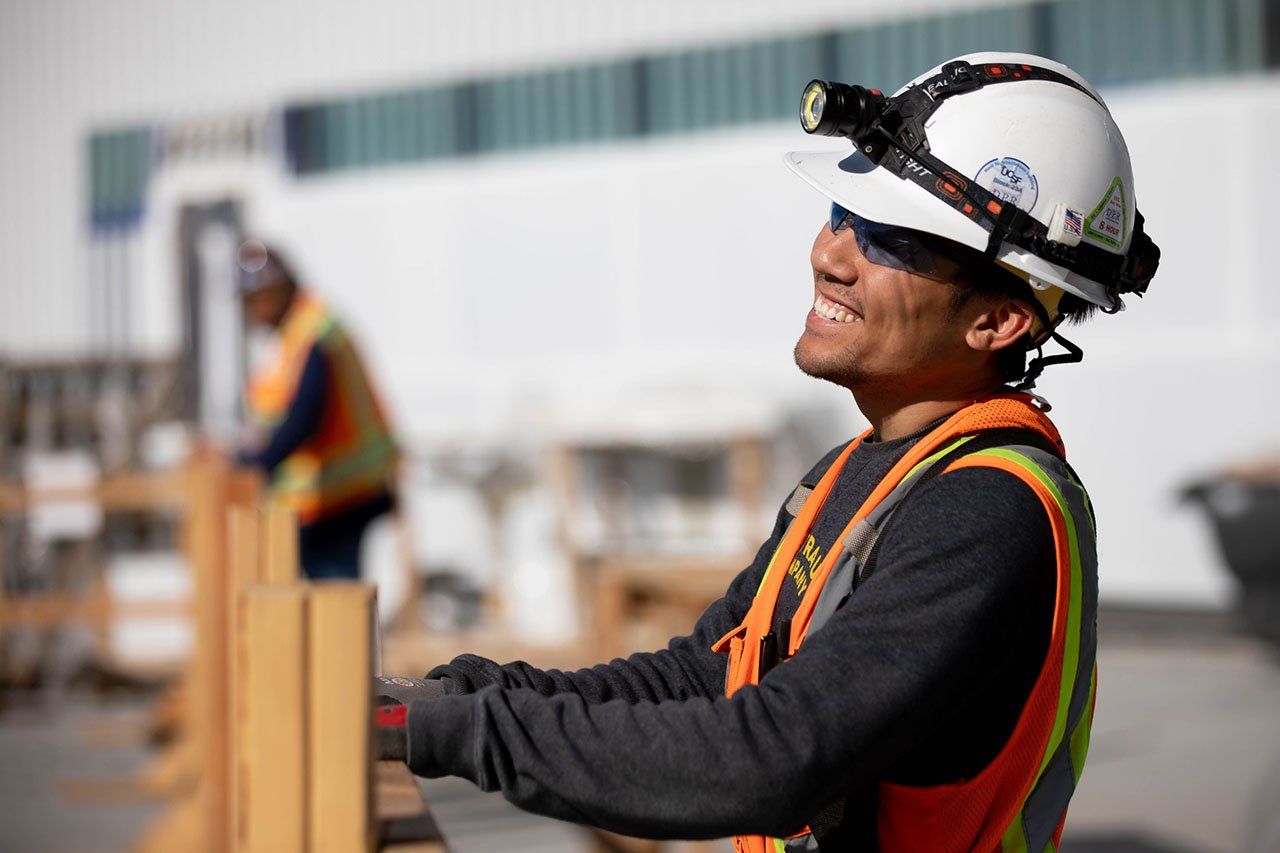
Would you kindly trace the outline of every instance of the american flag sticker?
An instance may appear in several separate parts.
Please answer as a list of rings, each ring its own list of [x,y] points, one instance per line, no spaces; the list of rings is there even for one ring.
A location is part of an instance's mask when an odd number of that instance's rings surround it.
[[[1063,228],[1064,234],[1074,236],[1078,241],[1083,235],[1083,213],[1068,207],[1064,211]]]
[[[1082,239],[1085,225],[1082,211],[1072,208],[1065,204],[1059,203],[1055,207],[1049,222],[1048,239],[1068,246],[1078,245]]]

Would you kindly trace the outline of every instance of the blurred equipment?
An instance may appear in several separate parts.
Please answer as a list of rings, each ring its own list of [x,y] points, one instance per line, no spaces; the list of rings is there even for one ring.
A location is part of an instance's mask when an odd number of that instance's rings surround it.
[[[256,239],[241,243],[236,255],[239,288],[247,317],[258,325],[276,330],[276,349],[249,382],[245,397],[254,433],[249,436],[239,461],[259,468],[269,475],[271,494],[296,512],[300,520],[301,560],[308,577],[359,578],[359,549],[369,522],[392,509],[398,453],[382,406],[346,329],[318,297],[301,287],[290,265],[275,251]]]
[[[233,256],[242,239],[241,206],[237,200],[221,199],[208,203],[183,203],[178,212],[178,248],[182,264],[179,271],[182,302],[183,346],[181,356],[183,398],[182,418],[199,426],[203,435],[222,437],[234,436],[241,412],[240,396],[247,372],[246,332],[236,286],[237,276]]]
[[[768,445],[777,424],[742,407],[723,414],[721,422],[709,406],[699,410],[700,424],[670,416],[661,430],[607,423],[562,438],[552,457],[560,540],[572,567],[581,613],[590,617],[586,629],[596,648],[606,656],[624,655],[628,649],[656,647],[687,630],[750,560],[764,511]]]
[[[1193,484],[1185,489],[1183,497],[1203,509],[1213,526],[1215,537],[1227,567],[1239,583],[1237,609],[1244,628],[1280,647],[1280,456],[1272,455],[1233,467],[1212,478]]]

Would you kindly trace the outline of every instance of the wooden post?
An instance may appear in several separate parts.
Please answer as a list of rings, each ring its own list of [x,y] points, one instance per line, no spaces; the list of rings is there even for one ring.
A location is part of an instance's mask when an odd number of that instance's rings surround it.
[[[301,576],[299,557],[298,525],[295,513],[289,508],[273,501],[265,511],[265,525],[262,581],[269,584],[288,583],[298,580]]]
[[[189,770],[196,772],[199,822],[198,835],[208,840],[204,848],[216,852],[227,848],[226,817],[228,813],[225,717],[226,701],[226,603],[227,599],[225,505],[230,470],[224,459],[203,455],[194,460],[188,471],[189,510],[185,519],[185,548],[193,575],[193,602],[195,606],[195,646],[190,693],[192,714],[186,736],[196,738],[197,747],[192,753],[199,763]]]
[[[767,467],[766,448],[763,440],[754,436],[743,436],[735,439],[730,446],[729,457],[731,492],[743,516],[743,552],[749,555],[759,540],[765,503],[765,494],[767,479]]]
[[[309,799],[310,853],[355,853],[374,849],[371,701],[374,631],[373,587],[354,582],[328,582],[309,587],[308,637],[310,795]]]
[[[256,853],[304,853],[307,846],[307,672],[307,591],[303,585],[251,587],[242,597],[239,671],[244,689],[239,695],[239,795],[236,849]]]
[[[244,591],[258,582],[261,576],[262,534],[261,513],[257,508],[246,506],[232,506],[229,511],[228,527],[229,543],[227,615],[230,621],[227,632],[228,668],[226,719],[230,728],[226,760],[230,771],[227,776],[227,825],[235,847],[236,829],[242,823],[239,767],[242,755],[241,732],[236,722],[243,699],[242,663],[239,651],[243,610],[239,600]]]

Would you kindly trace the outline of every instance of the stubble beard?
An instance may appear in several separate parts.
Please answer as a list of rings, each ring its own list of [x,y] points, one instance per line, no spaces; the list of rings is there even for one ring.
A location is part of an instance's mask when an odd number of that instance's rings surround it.
[[[840,387],[851,390],[865,383],[867,377],[859,367],[857,354],[853,346],[839,348],[836,352],[816,353],[807,350],[803,334],[794,347],[793,356],[796,365],[802,372],[811,377],[832,383]]]

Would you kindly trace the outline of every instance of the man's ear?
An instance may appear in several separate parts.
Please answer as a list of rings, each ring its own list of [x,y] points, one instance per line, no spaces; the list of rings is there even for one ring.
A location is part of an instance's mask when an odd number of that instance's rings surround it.
[[[1036,321],[1036,315],[1031,306],[1019,299],[1002,299],[991,303],[989,307],[974,317],[966,333],[966,342],[973,350],[995,352],[1006,348],[1031,333]]]

